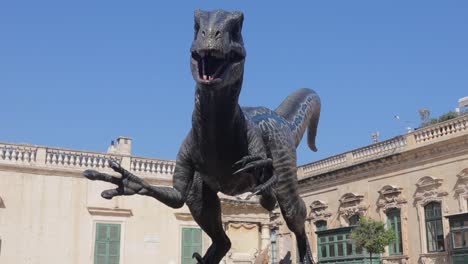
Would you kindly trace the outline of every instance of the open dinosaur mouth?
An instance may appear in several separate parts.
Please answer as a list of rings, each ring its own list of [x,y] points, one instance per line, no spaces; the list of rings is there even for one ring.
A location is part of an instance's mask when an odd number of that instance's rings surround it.
[[[196,62],[198,69],[199,79],[206,81],[211,81],[222,77],[227,68],[231,65],[235,63],[241,62],[245,57],[236,52],[232,51],[226,54],[219,53],[214,51],[198,52],[192,52],[192,57]]]

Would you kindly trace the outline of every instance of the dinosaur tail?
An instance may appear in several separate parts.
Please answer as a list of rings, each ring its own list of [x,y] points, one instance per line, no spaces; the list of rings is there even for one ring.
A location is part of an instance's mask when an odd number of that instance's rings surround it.
[[[293,128],[293,131],[296,147],[298,146],[305,132],[306,128],[308,128],[307,142],[310,149],[317,152],[315,141],[320,112],[321,104],[319,96],[311,89],[303,88],[298,90],[286,98],[275,111],[275,112],[283,117],[291,123]]]

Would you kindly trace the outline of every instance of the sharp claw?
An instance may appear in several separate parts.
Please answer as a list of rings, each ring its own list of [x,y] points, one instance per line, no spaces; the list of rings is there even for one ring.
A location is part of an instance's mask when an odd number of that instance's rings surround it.
[[[203,259],[199,253],[195,252],[194,252],[192,256],[192,258],[195,258],[197,260],[198,264],[204,264],[204,263]]]
[[[244,172],[252,168],[254,168],[254,165],[252,164],[250,164],[240,169],[233,173],[233,175],[240,174],[238,173]]]
[[[263,158],[259,156],[244,156],[242,159],[234,163],[233,168],[242,165],[243,168],[247,163],[249,163],[255,161],[260,160]]]
[[[87,179],[92,180],[97,180],[97,177],[99,174],[100,173],[94,170],[85,170],[83,173],[83,174]]]

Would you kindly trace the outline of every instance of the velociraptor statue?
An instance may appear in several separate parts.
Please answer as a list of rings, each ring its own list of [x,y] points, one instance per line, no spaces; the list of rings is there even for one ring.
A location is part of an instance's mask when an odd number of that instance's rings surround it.
[[[173,187],[163,187],[153,186],[123,168],[115,162],[110,162],[111,168],[123,175],[119,178],[92,170],[85,171],[84,175],[91,180],[100,180],[116,184],[118,188],[104,191],[101,196],[110,200],[113,196],[138,194],[150,196],[173,208],[180,208],[186,203],[195,221],[213,241],[203,258],[196,252],[193,257],[200,263],[210,264],[219,263],[231,247],[231,242],[223,230],[220,201],[216,193],[221,192],[228,195],[236,195],[247,192],[259,195],[261,206],[270,211],[278,204],[288,228],[295,234],[301,261],[308,264],[313,262],[305,230],[306,207],[297,190],[296,148],[300,142],[307,127],[308,130],[308,146],[316,152],[315,139],[320,112],[320,100],[316,93],[309,89],[301,89],[293,93],[274,111],[261,107],[240,107],[238,102],[243,80],[244,65],[246,54],[241,33],[243,21],[243,12],[211,11],[195,11],[195,35],[191,48],[191,71],[196,82],[195,103],[192,119],[192,128],[185,139],[178,153],[173,178]]]

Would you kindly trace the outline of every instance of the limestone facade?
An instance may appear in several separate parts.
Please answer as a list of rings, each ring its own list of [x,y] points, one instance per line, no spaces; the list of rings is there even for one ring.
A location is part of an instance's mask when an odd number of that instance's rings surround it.
[[[131,139],[122,137],[105,153],[75,150],[25,144],[0,143],[0,263],[11,264],[68,263],[95,263],[98,223],[120,225],[119,263],[157,263],[170,264],[183,263],[183,232],[188,228],[198,228],[186,207],[174,210],[148,197],[135,196],[117,197],[108,201],[99,196],[103,190],[113,188],[112,184],[89,181],[82,176],[83,170],[92,169],[113,174],[107,163],[109,159],[116,160],[133,173],[156,185],[171,186],[175,161],[131,156]],[[441,204],[442,216],[467,211],[468,187],[468,115],[417,130],[411,133],[298,167],[300,192],[309,210],[306,227],[313,252],[318,260],[319,244],[317,237],[318,223],[326,223],[326,229],[343,228],[353,224],[353,216],[366,216],[386,222],[388,211],[399,209],[401,221],[402,251],[399,255],[384,253],[382,257],[383,263],[450,263],[449,221],[443,216],[444,251],[428,252],[424,207],[433,202]],[[254,263],[256,258],[268,250],[275,260],[285,259],[295,263],[297,257],[294,235],[289,232],[278,210],[269,213],[262,209],[255,198],[221,196],[225,229],[232,242],[232,248],[225,258],[224,263]],[[202,233],[202,251],[206,250],[211,240]]]
[[[107,160],[112,159],[118,161],[126,168],[153,184],[167,186],[171,185],[175,162],[171,160],[164,160],[130,156],[131,138],[118,138],[117,145],[111,146],[108,153],[91,152],[31,145],[0,143],[0,264],[87,263],[95,263],[96,228],[99,223],[120,225],[120,239],[118,263],[123,264],[129,263],[152,264],[160,263],[175,264],[181,263],[183,249],[182,234],[184,228],[198,228],[186,207],[176,210],[169,208],[149,197],[136,196],[116,197],[108,201],[99,196],[103,190],[113,188],[112,184],[89,181],[81,175],[85,169],[94,169],[118,176],[108,166]],[[252,263],[259,253],[269,245],[269,213],[261,208],[256,200],[246,201],[240,197],[222,196],[223,216],[226,230],[233,242],[231,250],[226,258],[225,263]],[[211,242],[208,236],[202,233],[202,252],[206,251]]]
[[[315,224],[319,221],[326,221],[328,230],[348,226],[353,215],[366,216],[386,223],[389,210],[396,209],[400,212],[403,253],[389,256],[388,251],[381,257],[384,263],[451,263],[450,250],[449,222],[445,216],[467,211],[468,195],[468,116],[464,115],[449,121],[417,130],[411,133],[302,166],[298,168],[301,194],[309,208],[309,234],[314,254],[318,253],[316,229]],[[429,252],[428,247],[425,213],[425,206],[433,202],[441,204],[444,245],[446,250],[435,252]]]

